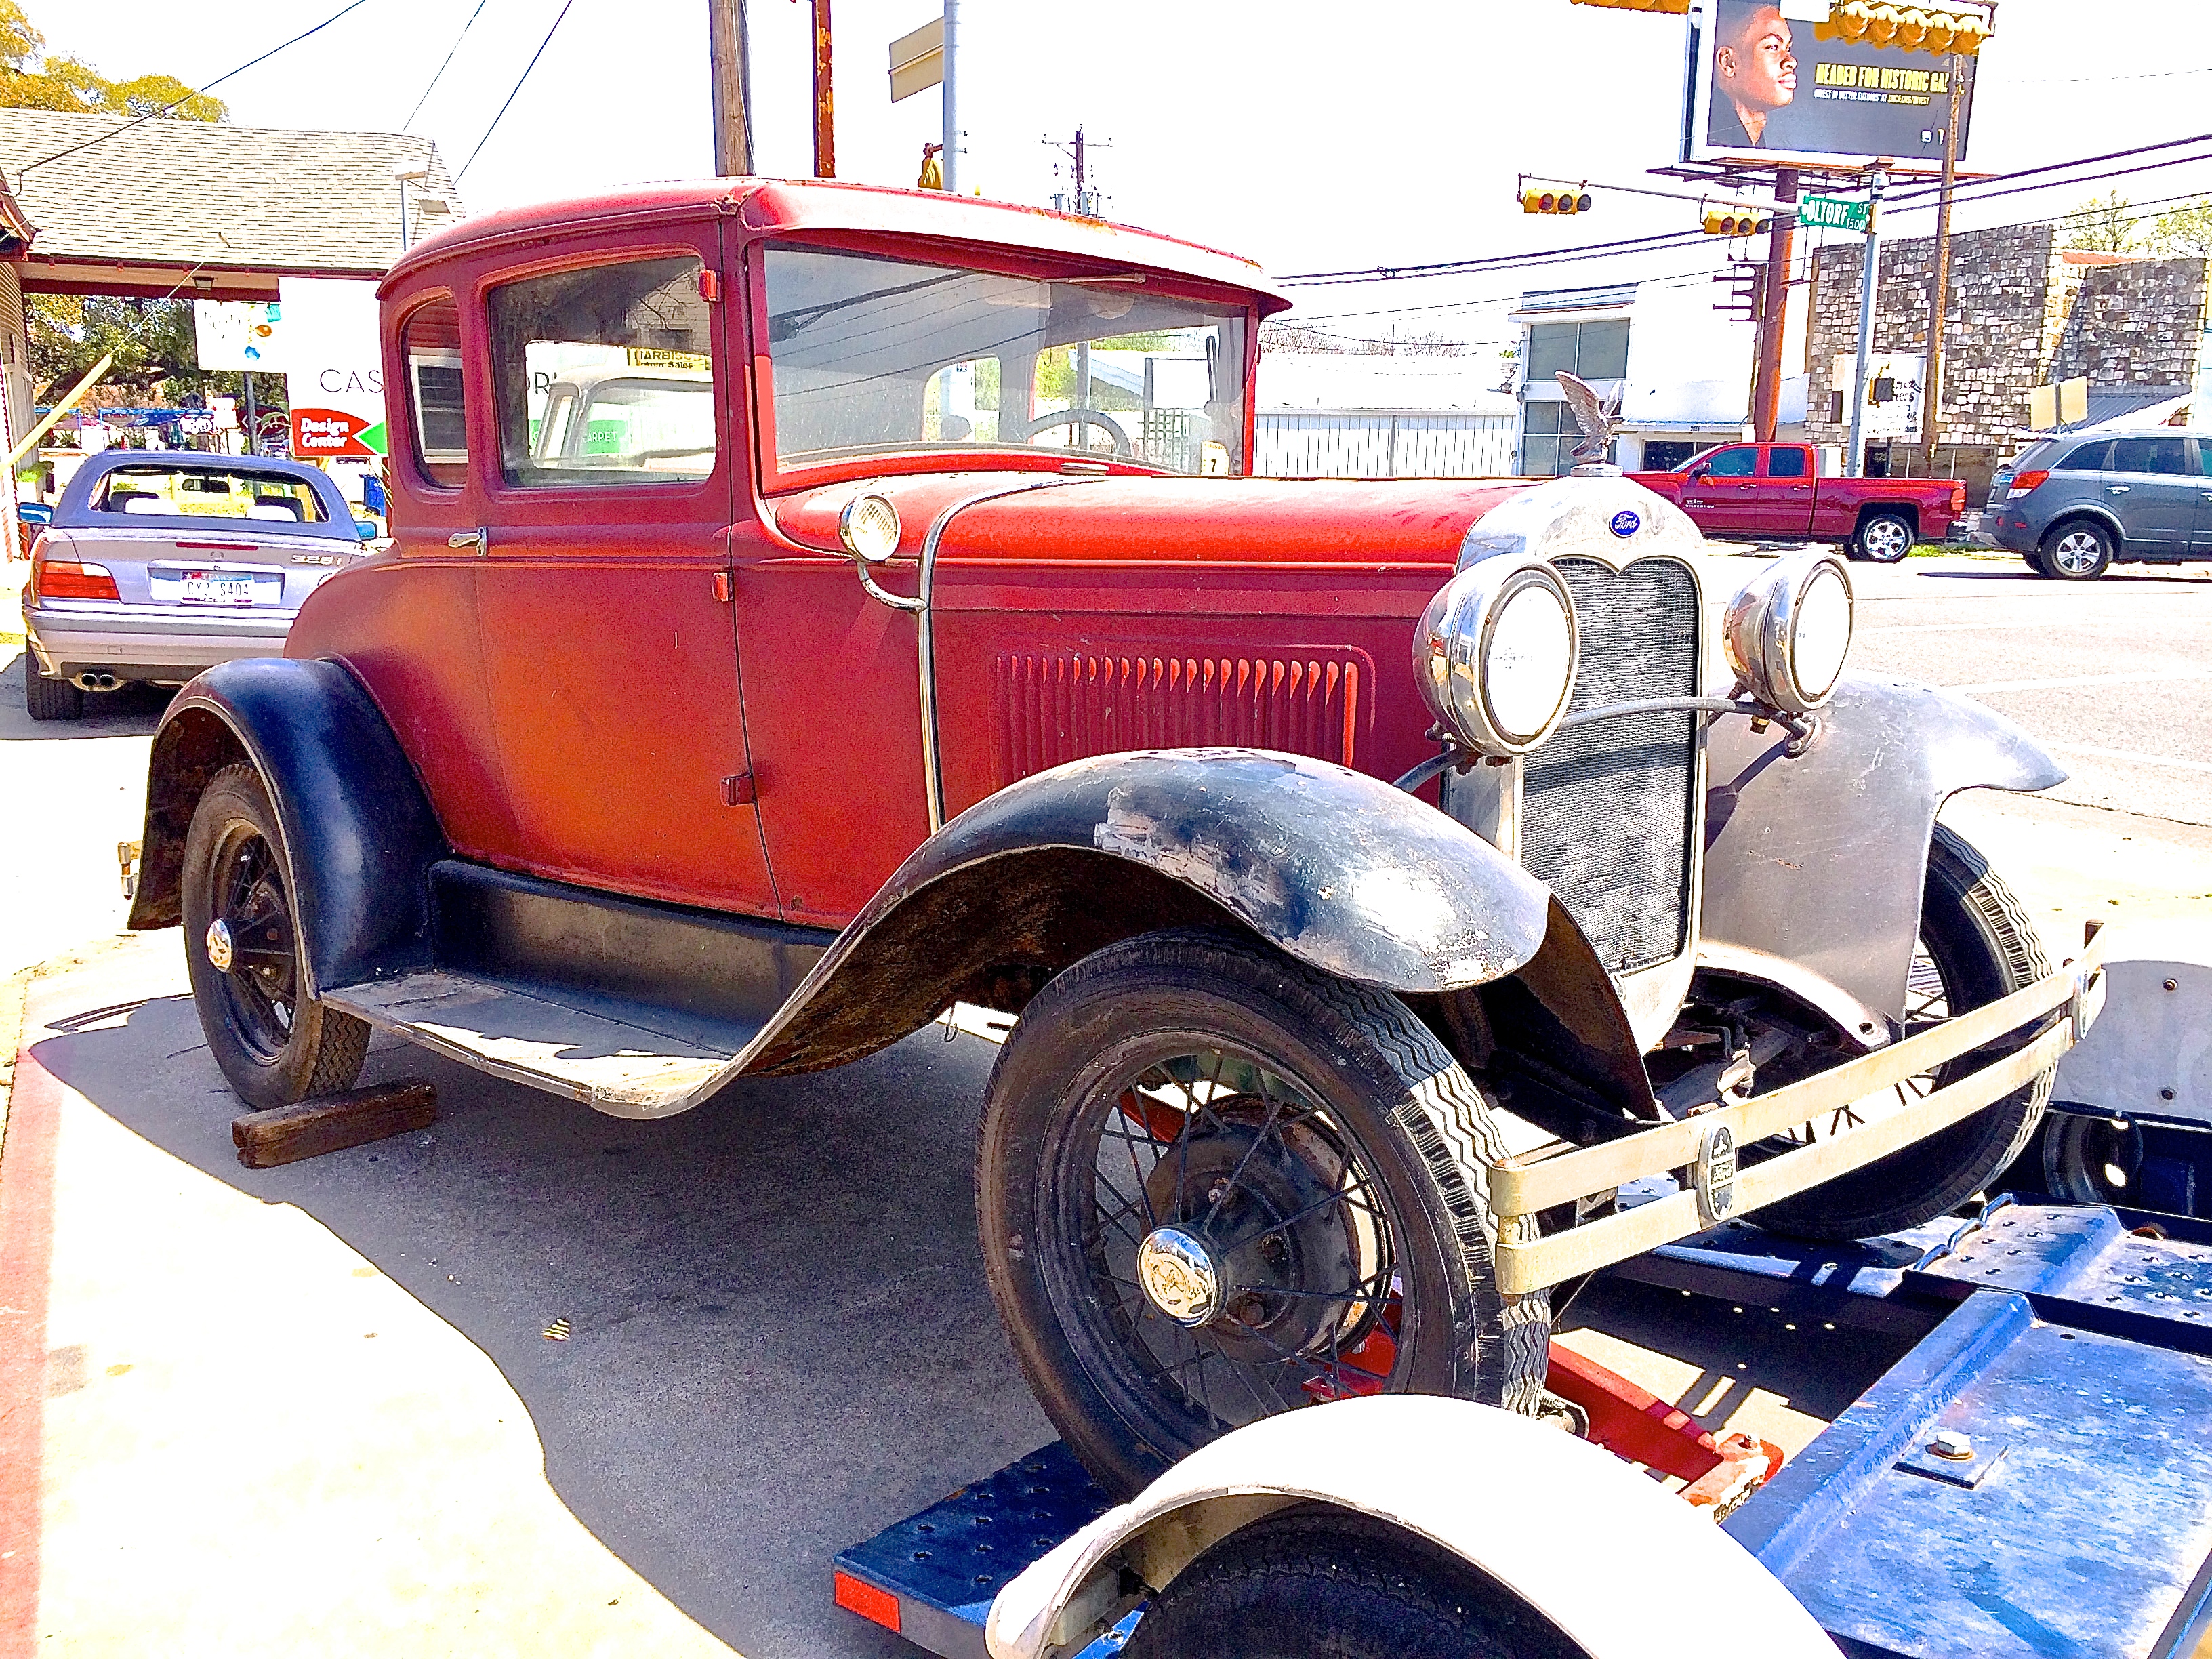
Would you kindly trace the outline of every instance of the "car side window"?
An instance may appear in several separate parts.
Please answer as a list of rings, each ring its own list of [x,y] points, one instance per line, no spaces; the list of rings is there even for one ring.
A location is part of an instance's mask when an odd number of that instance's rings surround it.
[[[1803,447],[1776,447],[1768,452],[1767,477],[1771,477],[1802,478],[1809,476],[1808,453]]]
[[[1750,446],[1739,446],[1721,450],[1704,465],[1710,475],[1716,477],[1747,478],[1754,477],[1758,451]]]
[[[402,328],[402,354],[405,367],[414,460],[422,477],[438,487],[457,489],[466,482],[467,458],[464,384],[458,307],[449,296],[441,296],[411,312]]]
[[[524,487],[591,487],[696,483],[713,473],[718,447],[712,367],[710,309],[702,292],[702,261],[688,256],[606,264],[518,281],[492,289],[488,310],[503,478]]]
[[[2120,439],[2114,441],[2112,458],[2106,469],[2112,471],[2184,476],[2190,471],[2183,437],[2172,437]]]
[[[2070,451],[2063,459],[2057,462],[2054,470],[2069,471],[2099,471],[2106,469],[2112,446],[2111,441],[2100,441],[2081,445]]]

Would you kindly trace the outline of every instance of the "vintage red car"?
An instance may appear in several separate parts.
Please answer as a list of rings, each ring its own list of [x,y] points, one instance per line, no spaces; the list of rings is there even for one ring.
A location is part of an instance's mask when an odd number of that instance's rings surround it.
[[[1702,532],[1727,540],[1812,541],[1841,544],[1852,557],[1883,563],[1900,562],[1917,543],[1945,538],[1966,508],[1966,486],[1959,480],[1821,477],[1820,450],[1805,443],[1746,443],[1723,445],[1700,452],[1671,471],[1631,473],[1635,481],[1680,507]]]
[[[1754,566],[1711,558],[1681,513],[1619,476],[1464,483],[1250,477],[1259,322],[1285,305],[1246,261],[1158,235],[994,204],[829,184],[728,180],[653,188],[476,218],[408,253],[382,286],[393,410],[392,545],[334,575],[303,606],[282,659],[226,664],[179,695],[155,739],[136,927],[181,924],[204,1029],[239,1095],[264,1108],[349,1085],[375,1028],[623,1116],[679,1113],[743,1079],[857,1060],[963,1002],[1017,1015],[984,1100],[978,1174],[983,1255],[1022,1365],[1071,1443],[1122,1491],[1230,1425],[1341,1393],[1413,1389],[1534,1407],[1545,1375],[1550,1286],[1739,1212],[1820,1236],[1867,1235],[1939,1214],[1984,1188],[2034,1133],[2057,1059],[2095,1011],[2093,955],[2054,973],[2020,907],[1937,811],[1960,788],[2042,789],[2063,773],[2001,718],[1933,689],[1843,672],[1852,615],[1846,568],[1822,551]]]

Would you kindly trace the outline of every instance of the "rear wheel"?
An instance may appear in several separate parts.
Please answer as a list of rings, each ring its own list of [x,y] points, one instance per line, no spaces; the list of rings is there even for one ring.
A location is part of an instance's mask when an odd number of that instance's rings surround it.
[[[1261,1521],[1213,1546],[1179,1574],[1147,1608],[1125,1650],[1128,1659],[1583,1659],[1583,1650],[1484,1576],[1431,1544],[1368,1517],[1330,1510],[1298,1510]]]
[[[1860,526],[1856,545],[1858,556],[1870,562],[1887,564],[1899,562],[1907,557],[1917,540],[1917,525],[1910,519],[1896,513],[1879,513],[1869,516]]]
[[[1860,1170],[1766,1207],[1753,1218],[1773,1231],[1817,1238],[1868,1237],[1917,1225],[1945,1213],[1982,1188],[2020,1153],[2038,1131],[2052,1084],[2055,1067],[1961,1121]],[[1939,823],[1930,848],[1918,949],[1909,976],[1905,1029],[1909,1036],[2033,982],[2049,969],[2031,921],[1972,845]],[[2002,1056],[1984,1049],[1896,1086],[1893,1095],[1860,1102],[1800,1131],[1795,1144],[1840,1132],[1889,1109],[1898,1109]],[[1746,1149],[1752,1158],[1767,1148]]]
[[[41,674],[35,654],[27,645],[22,656],[27,709],[32,720],[42,722],[79,719],[82,714],[83,692],[66,680]]]
[[[276,814],[261,779],[251,766],[234,765],[218,771],[200,796],[188,831],[182,878],[181,905],[188,969],[199,1019],[214,1059],[242,1101],[258,1109],[349,1088],[359,1074],[370,1035],[366,1023],[307,997],[300,969],[300,938]]]
[[[1052,981],[1024,1012],[994,1068],[986,1102],[977,1170],[979,1225],[989,1285],[1026,1377],[1061,1435],[1109,1489],[1128,1497],[1197,1446],[1259,1418],[1346,1395],[1418,1391],[1533,1410],[1546,1373],[1549,1324],[1547,1297],[1504,1297],[1497,1289],[1483,1169],[1504,1156],[1485,1098],[1433,1034],[1395,996],[1355,988],[1229,935],[1181,931],[1142,936],[1098,951]]]
[[[2045,575],[2058,580],[2084,580],[2100,578],[2112,564],[2118,550],[2110,532],[2094,522],[2079,520],[2059,525],[2046,536],[2039,550],[2039,568]]]

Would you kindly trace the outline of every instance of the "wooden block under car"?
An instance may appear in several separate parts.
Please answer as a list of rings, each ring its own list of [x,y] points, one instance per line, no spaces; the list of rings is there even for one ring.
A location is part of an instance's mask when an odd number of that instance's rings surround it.
[[[391,1083],[307,1100],[288,1106],[246,1113],[233,1120],[232,1131],[240,1162],[247,1168],[268,1168],[321,1155],[430,1126],[436,1119],[435,1086],[425,1079],[407,1079]]]

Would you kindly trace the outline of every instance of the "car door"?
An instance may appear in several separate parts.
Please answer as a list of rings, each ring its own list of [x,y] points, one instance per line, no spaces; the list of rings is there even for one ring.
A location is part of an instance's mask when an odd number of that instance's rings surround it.
[[[1757,532],[1755,498],[1760,489],[1757,477],[1759,448],[1747,443],[1722,448],[1693,465],[1684,490],[1684,507],[1704,531],[1728,534],[1750,534]]]
[[[487,544],[477,568],[490,702],[526,864],[545,876],[634,895],[766,915],[778,912],[755,809],[741,707],[728,537],[746,445],[718,313],[721,289],[718,226],[707,218],[574,240],[559,258],[488,273],[477,291],[488,348],[494,454],[484,468]],[[555,412],[550,394],[556,383],[580,403]]]
[[[2187,441],[2196,457],[2197,501],[2193,520],[2191,551],[2199,557],[2212,556],[2212,443],[2197,437]]]
[[[2188,452],[2189,440],[2179,434],[2116,439],[2100,485],[2107,502],[2118,515],[2128,550],[2172,556],[2185,554],[2192,537],[2203,486]]]
[[[1765,449],[1758,487],[1745,497],[1751,532],[1765,539],[1802,539],[1811,532],[1814,500],[1814,471],[1812,452],[1806,445],[1774,444]]]

